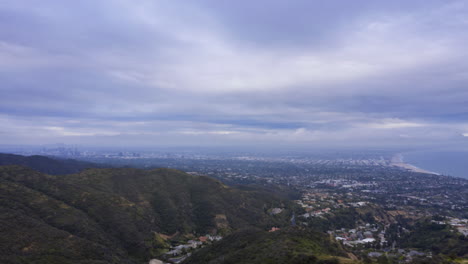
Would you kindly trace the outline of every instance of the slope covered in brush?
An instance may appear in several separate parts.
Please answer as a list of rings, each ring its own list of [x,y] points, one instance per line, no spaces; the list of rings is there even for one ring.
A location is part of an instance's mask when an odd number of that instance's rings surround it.
[[[221,241],[194,253],[185,263],[190,264],[216,264],[220,263],[229,264],[239,263],[252,264],[279,263],[303,264],[350,263],[354,263],[351,259],[347,258],[347,254],[338,243],[332,241],[328,235],[313,231],[310,229],[295,227],[290,227],[274,232],[268,232],[256,229],[246,229],[232,234]]]
[[[253,226],[263,228],[284,224],[290,215],[285,212],[284,217],[272,216],[267,212],[270,208],[278,206],[287,206],[286,202],[269,194],[252,190],[246,191],[230,188],[215,180],[200,176],[192,176],[176,170],[162,169],[148,171],[135,169],[89,169],[77,174],[62,176],[46,175],[21,166],[0,166],[0,247],[2,251],[0,263],[137,263],[144,262],[161,253],[168,246],[161,237],[174,234],[228,233],[239,229]]]

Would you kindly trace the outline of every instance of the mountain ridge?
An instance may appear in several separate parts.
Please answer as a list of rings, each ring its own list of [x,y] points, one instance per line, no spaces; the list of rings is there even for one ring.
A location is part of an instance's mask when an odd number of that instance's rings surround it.
[[[267,209],[273,206],[286,205],[288,202],[266,193],[254,191],[244,191],[225,186],[220,182],[204,176],[194,176],[172,169],[155,169],[149,171],[129,168],[87,169],[79,173],[59,176],[43,174],[21,165],[0,166],[0,223],[2,227],[0,239],[0,248],[5,249],[0,259],[2,263],[20,263],[29,261],[35,263],[99,263],[140,263],[161,254],[169,245],[161,241],[159,234],[185,234],[228,233],[235,230],[249,227],[266,228],[287,223],[288,219],[287,215],[283,218],[273,218],[267,213]],[[220,216],[226,220],[222,225],[215,219]]]
[[[43,173],[55,175],[70,174],[77,173],[85,169],[90,168],[100,168],[105,167],[105,165],[71,159],[64,159],[53,157],[43,156],[37,155],[27,156],[5,153],[0,153],[0,166],[13,165],[20,165],[28,167],[32,169]]]

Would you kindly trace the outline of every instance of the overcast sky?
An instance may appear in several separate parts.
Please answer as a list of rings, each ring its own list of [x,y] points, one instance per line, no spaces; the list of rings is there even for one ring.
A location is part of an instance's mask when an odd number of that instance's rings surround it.
[[[430,0],[395,1],[229,0],[85,0],[75,1],[53,0],[1,0],[0,8],[0,144],[31,144],[60,143],[111,146],[198,146],[256,145],[325,146],[468,146],[468,1]]]

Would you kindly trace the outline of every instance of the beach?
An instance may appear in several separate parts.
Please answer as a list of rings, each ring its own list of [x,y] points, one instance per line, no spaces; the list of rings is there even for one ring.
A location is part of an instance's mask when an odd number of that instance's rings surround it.
[[[399,153],[399,154],[394,155],[391,160],[391,165],[394,166],[406,169],[410,171],[421,173],[432,174],[436,175],[440,175],[439,173],[433,172],[426,170],[420,168],[410,164],[404,162],[403,159],[403,155]]]

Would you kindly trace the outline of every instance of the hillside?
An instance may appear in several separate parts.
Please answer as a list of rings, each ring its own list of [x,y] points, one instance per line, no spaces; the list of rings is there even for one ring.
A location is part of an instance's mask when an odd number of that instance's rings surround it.
[[[328,235],[307,229],[295,227],[290,227],[274,232],[268,232],[261,230],[250,229],[237,232],[225,238],[220,242],[196,252],[188,259],[183,263],[190,264],[216,264],[220,263],[229,264],[241,263],[248,264],[280,263],[301,264],[352,263],[354,262],[347,257],[346,253],[339,244],[333,242],[329,239]]]
[[[0,166],[9,165],[19,165],[27,167],[43,173],[55,175],[68,174],[77,173],[85,169],[90,168],[99,168],[104,165],[87,162],[79,161],[71,159],[63,159],[53,158],[42,156],[37,155],[31,156],[25,156],[12,154],[0,153]]]
[[[169,245],[161,238],[165,235],[184,234],[229,233],[239,229],[256,227],[263,229],[286,224],[290,215],[286,210],[282,217],[277,216],[273,217],[267,213],[270,208],[279,206],[288,207],[286,202],[270,194],[252,190],[248,191],[230,188],[215,180],[206,177],[189,175],[179,171],[167,169],[158,169],[149,171],[134,169],[89,169],[77,174],[56,176],[40,173],[21,166],[2,166],[0,170],[0,247],[3,251],[0,255],[0,263],[143,263],[163,252]]]

